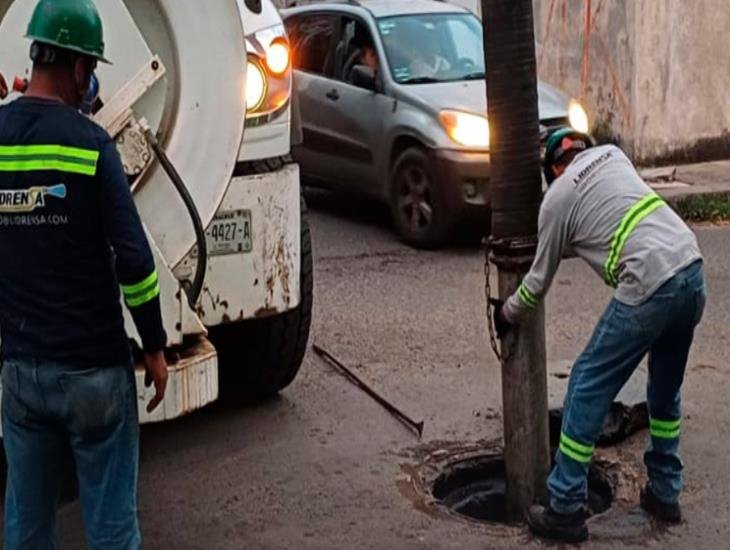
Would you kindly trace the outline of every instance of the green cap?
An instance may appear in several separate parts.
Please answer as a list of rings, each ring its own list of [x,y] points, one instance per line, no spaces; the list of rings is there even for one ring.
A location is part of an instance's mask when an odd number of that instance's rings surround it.
[[[104,56],[103,28],[101,18],[97,9],[92,0],[40,0],[34,11],[28,27],[26,37],[35,41],[80,53],[97,59],[106,63],[110,63]]]
[[[558,130],[551,134],[546,144],[544,164],[544,174],[549,185],[556,178],[552,170],[552,166],[558,162],[563,155],[569,151],[574,150],[583,151],[593,146],[593,139],[588,135],[566,127]]]

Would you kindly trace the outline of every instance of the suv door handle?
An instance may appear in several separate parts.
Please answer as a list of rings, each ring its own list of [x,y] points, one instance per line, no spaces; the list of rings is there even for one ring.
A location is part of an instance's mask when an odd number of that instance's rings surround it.
[[[340,96],[338,91],[337,89],[333,89],[326,93],[326,97],[331,100],[335,101],[339,100]]]

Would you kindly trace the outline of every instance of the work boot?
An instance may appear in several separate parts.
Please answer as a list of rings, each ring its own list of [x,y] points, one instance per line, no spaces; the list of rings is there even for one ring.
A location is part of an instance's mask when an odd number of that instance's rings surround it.
[[[655,495],[647,484],[640,494],[640,505],[647,513],[657,520],[668,523],[679,523],[682,519],[680,506],[677,502],[673,503],[667,503],[661,500]]]
[[[527,517],[527,522],[532,533],[540,537],[561,541],[575,543],[585,541],[588,537],[588,529],[585,522],[587,515],[586,511],[582,508],[573,514],[560,514],[554,511],[549,507],[536,505],[530,507]]]

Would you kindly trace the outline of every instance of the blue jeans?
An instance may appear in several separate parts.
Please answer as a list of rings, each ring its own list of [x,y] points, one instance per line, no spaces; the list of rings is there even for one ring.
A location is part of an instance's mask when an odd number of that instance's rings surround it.
[[[669,280],[647,301],[637,306],[630,306],[613,299],[600,320],[588,345],[576,362],[572,370],[564,405],[561,438],[555,466],[548,480],[551,508],[559,513],[573,513],[587,503],[587,471],[593,452],[612,402],[647,353],[649,369],[647,395],[650,418],[651,441],[645,455],[650,487],[655,496],[669,504],[677,501],[683,485],[682,473],[683,465],[678,453],[680,418],[680,391],[695,328],[702,318],[706,297],[702,263],[698,261]]]
[[[66,462],[63,458],[71,450],[75,462],[83,517],[89,549],[138,549],[141,543],[137,517],[136,489],[137,485],[139,436],[135,383],[131,366],[80,370],[65,365],[37,360],[9,360],[2,364],[2,416],[3,440],[8,462],[8,474],[5,505],[5,550],[23,549],[44,550],[57,548],[55,520]]]

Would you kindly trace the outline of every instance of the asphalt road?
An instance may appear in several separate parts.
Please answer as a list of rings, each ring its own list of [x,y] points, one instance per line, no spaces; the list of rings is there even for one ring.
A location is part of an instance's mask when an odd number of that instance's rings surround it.
[[[309,352],[299,378],[275,401],[239,407],[216,405],[173,423],[143,427],[140,487],[140,515],[146,548],[175,549],[309,548],[314,549],[374,548],[379,549],[491,548],[540,547],[523,528],[474,525],[433,511],[411,490],[412,466],[501,438],[500,370],[488,347],[485,333],[483,256],[478,246],[467,244],[435,252],[414,251],[400,244],[390,231],[384,210],[369,203],[317,192],[309,195],[316,261],[316,308],[312,339],[332,352],[404,409],[427,424],[421,443],[370,399]],[[589,547],[722,548],[730,535],[730,482],[727,476],[727,396],[730,385],[725,367],[729,353],[730,278],[726,271],[730,249],[730,228],[700,228],[698,232],[706,257],[711,300],[691,360],[686,387],[683,438],[687,468],[686,523],[668,530],[657,529],[628,504],[601,523],[597,520]],[[576,259],[564,262],[548,300],[548,359],[553,372],[561,369],[579,353],[610,294],[597,277]],[[60,528],[64,548],[84,547],[79,507],[73,504],[61,511]],[[643,433],[632,447],[618,452],[621,459],[638,464]]]

